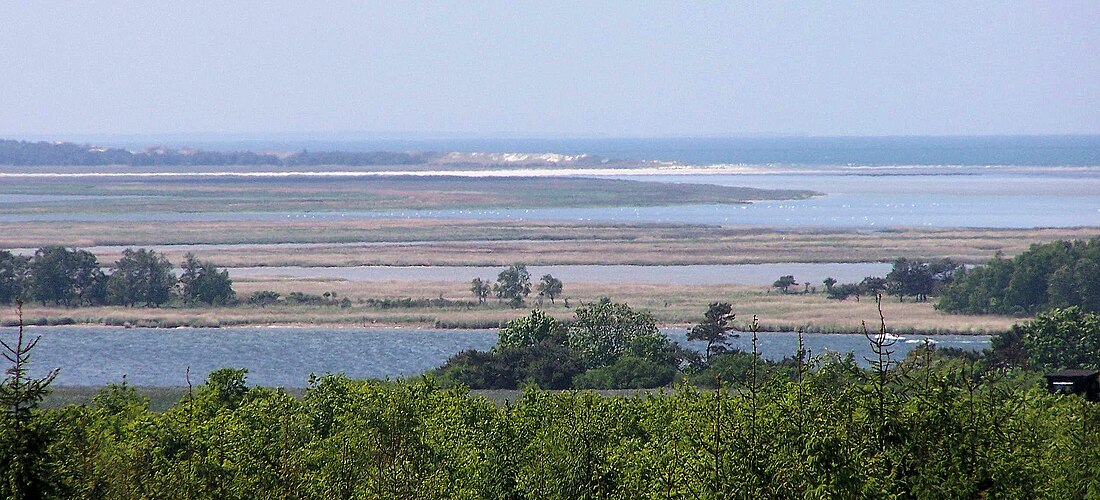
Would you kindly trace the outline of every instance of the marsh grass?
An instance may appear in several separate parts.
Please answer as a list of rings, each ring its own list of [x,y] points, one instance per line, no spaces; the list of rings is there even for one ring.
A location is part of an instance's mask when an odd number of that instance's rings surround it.
[[[790,262],[888,262],[900,256],[928,259],[945,257],[971,264],[984,262],[1000,251],[1008,257],[1026,250],[1033,243],[1096,237],[1097,229],[939,229],[905,228],[873,233],[839,230],[812,230],[792,231],[742,227],[671,224],[603,224],[599,223],[426,220],[380,220],[314,221],[189,222],[166,224],[69,223],[65,222],[0,223],[0,248],[35,248],[47,243],[81,247],[109,246],[93,250],[103,263],[116,261],[124,246],[151,246],[176,263],[189,251],[222,267],[407,265],[496,266],[521,261],[531,265],[576,264],[677,265],[696,264],[740,264]]]
[[[245,296],[255,290],[273,290],[284,294],[293,291],[316,294],[332,292],[351,299],[352,306],[275,304],[264,307],[246,305],[214,308],[165,308],[153,309],[114,307],[75,308],[71,309],[28,305],[24,310],[25,317],[33,324],[86,324],[145,327],[201,327],[274,325],[353,326],[398,326],[432,328],[493,328],[527,313],[537,303],[530,299],[524,308],[514,309],[493,300],[481,307],[469,303],[468,283],[440,281],[363,282],[298,280],[256,280],[237,283],[238,294]],[[873,300],[827,300],[823,294],[780,294],[761,287],[716,285],[700,286],[668,285],[599,285],[566,283],[565,295],[554,304],[544,301],[540,308],[559,319],[570,320],[573,308],[607,297],[650,311],[662,326],[686,326],[698,322],[709,303],[717,301],[731,302],[739,320],[758,315],[762,331],[793,331],[801,327],[808,332],[831,333],[859,333],[862,321],[878,318]],[[1002,316],[975,316],[947,314],[934,310],[931,303],[898,302],[888,298],[883,307],[893,332],[900,333],[993,333],[1004,331],[1022,319]],[[403,297],[422,298],[414,307],[379,308],[368,305],[368,299],[398,299]],[[438,306],[430,304],[441,296],[449,301],[467,304]],[[0,321],[14,321],[10,313],[5,312]]]

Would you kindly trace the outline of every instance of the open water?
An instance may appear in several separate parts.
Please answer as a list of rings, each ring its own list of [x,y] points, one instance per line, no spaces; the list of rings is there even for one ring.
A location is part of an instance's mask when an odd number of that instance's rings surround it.
[[[352,378],[398,378],[416,375],[441,365],[451,356],[465,349],[489,349],[497,342],[496,330],[449,330],[390,328],[285,328],[152,329],[109,327],[62,327],[27,327],[28,337],[42,336],[40,342],[32,353],[30,375],[40,376],[53,367],[62,369],[55,384],[74,386],[101,385],[120,382],[125,375],[128,384],[147,386],[186,386],[189,367],[192,384],[200,385],[210,371],[225,367],[248,368],[250,384],[270,386],[299,387],[306,386],[310,374],[343,373]],[[804,336],[807,349],[814,355],[828,352],[853,353],[857,361],[866,365],[865,357],[871,356],[867,339],[861,334],[810,334]],[[899,359],[927,339],[938,346],[978,350],[989,348],[989,337],[945,335],[932,337],[914,335],[895,338],[895,356]],[[761,333],[758,344],[762,357],[772,360],[793,356],[798,348],[796,333]],[[666,333],[675,341],[700,351],[705,344],[686,341],[685,329],[666,329]],[[732,342],[734,348],[751,351],[750,337],[744,335]],[[0,338],[12,342],[17,329],[0,327]]]

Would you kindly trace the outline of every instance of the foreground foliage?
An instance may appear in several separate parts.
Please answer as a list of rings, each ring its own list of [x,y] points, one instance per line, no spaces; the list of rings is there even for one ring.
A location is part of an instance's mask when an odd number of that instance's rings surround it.
[[[883,323],[877,334],[866,333],[876,355],[869,369],[859,368],[851,356],[805,359],[803,348],[781,363],[764,363],[755,353],[723,352],[686,375],[690,385],[630,396],[604,396],[590,392],[545,392],[530,386],[514,402],[500,405],[459,385],[444,389],[430,376],[400,382],[354,381],[335,374],[313,379],[300,400],[281,390],[246,385],[247,370],[220,369],[166,412],[151,411],[148,399],[124,384],[107,387],[88,404],[43,411],[34,407],[41,394],[11,397],[17,410],[0,414],[0,498],[457,498],[958,498],[962,497],[1089,498],[1100,496],[1100,406],[1075,396],[1051,395],[1038,385],[1039,373],[1007,366],[1013,338],[998,339],[992,356],[920,346],[900,361],[892,358],[893,341]],[[568,327],[537,311],[501,330],[502,348],[486,353],[471,351],[459,356],[486,358],[453,365],[440,376],[462,375],[490,388],[525,380],[547,387],[646,387],[668,385],[676,365],[661,362],[663,345],[651,345],[647,317],[606,300],[578,310],[578,320]],[[1074,309],[1050,312],[1015,333],[1031,366],[1064,366],[1066,353],[1047,353],[1038,339],[1053,335],[1095,338],[1097,318]],[[579,334],[608,346],[608,359],[569,348]],[[18,385],[31,345],[11,349],[24,354],[9,378]],[[728,309],[717,303],[703,327]],[[621,338],[628,323],[636,334]]]
[[[222,370],[166,413],[150,412],[147,400],[125,385],[106,388],[91,404],[37,412],[27,424],[46,445],[38,451],[14,447],[16,429],[6,419],[0,427],[3,478],[34,474],[60,498],[561,498],[949,497],[1078,498],[1100,495],[1095,477],[1100,470],[1100,407],[1075,397],[1053,396],[1034,388],[1016,388],[1022,378],[977,370],[972,361],[944,358],[926,349],[883,377],[837,360],[800,365],[794,378],[778,377],[759,383],[747,381],[705,392],[685,386],[669,393],[613,398],[585,392],[550,393],[529,389],[513,404],[501,406],[461,389],[440,389],[429,379],[392,383],[352,381],[339,376],[321,377],[299,401],[279,390],[245,386],[243,370]],[[33,470],[11,468],[19,453],[36,453]],[[0,495],[11,496],[6,480]]]

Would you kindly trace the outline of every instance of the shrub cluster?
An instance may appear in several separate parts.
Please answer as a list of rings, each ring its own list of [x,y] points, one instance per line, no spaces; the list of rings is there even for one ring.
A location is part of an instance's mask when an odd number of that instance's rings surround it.
[[[665,386],[672,382],[680,364],[689,355],[658,330],[653,319],[648,313],[635,311],[625,304],[616,304],[607,299],[575,309],[575,318],[568,327],[537,308],[528,316],[511,321],[499,331],[498,345],[491,351],[464,351],[450,359],[434,373],[443,385],[460,385],[480,389],[515,389],[530,384],[545,388],[561,389],[574,387],[593,388],[644,388]]]

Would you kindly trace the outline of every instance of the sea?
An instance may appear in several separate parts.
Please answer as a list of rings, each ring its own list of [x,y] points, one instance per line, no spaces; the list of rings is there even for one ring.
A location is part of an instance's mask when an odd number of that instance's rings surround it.
[[[169,146],[188,146],[211,150],[296,151],[301,150],[495,152],[587,154],[613,159],[672,161],[693,165],[736,164],[776,164],[797,166],[834,165],[893,166],[1100,166],[1100,135],[913,137],[808,137],[802,136],[760,137],[602,138],[516,138],[410,137],[370,138],[352,134],[313,137],[304,134],[297,136],[270,136],[238,137],[220,136],[160,137]],[[145,147],[152,138],[116,139],[106,145],[125,147]]]

